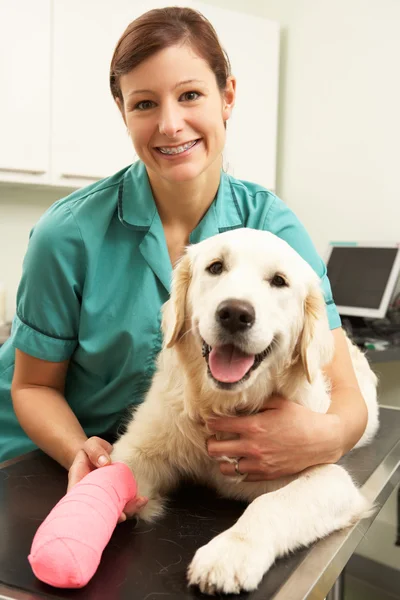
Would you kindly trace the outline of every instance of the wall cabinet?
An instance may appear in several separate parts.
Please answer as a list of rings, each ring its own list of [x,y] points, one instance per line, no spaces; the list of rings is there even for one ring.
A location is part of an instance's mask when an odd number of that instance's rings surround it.
[[[146,9],[138,3],[126,0],[114,0],[112,4],[95,0],[58,0],[54,4],[54,30],[52,99],[53,109],[52,120],[53,164],[54,176],[59,183],[90,180],[105,177],[134,161],[134,151],[118,109],[111,95],[108,83],[110,62],[115,45],[127,24]]]
[[[0,82],[1,87],[0,100],[0,181],[33,181],[45,183],[49,181],[50,161],[50,89],[51,67],[51,0],[0,0]]]
[[[78,187],[109,175],[134,161],[136,157],[122,119],[109,90],[108,82],[110,61],[116,42],[129,22],[150,8],[165,5],[169,2],[122,0],[107,1],[91,0],[12,0],[0,0],[0,20],[7,35],[0,37],[0,75],[5,94],[0,95],[0,113],[2,137],[0,148],[0,180],[46,183],[59,186]],[[237,103],[228,125],[228,142],[224,161],[226,169],[237,177],[255,181],[271,189],[275,188],[275,162],[278,90],[279,30],[277,24],[261,18],[216,7],[191,0],[175,3],[198,8],[213,23],[231,60],[233,73],[237,76]]]

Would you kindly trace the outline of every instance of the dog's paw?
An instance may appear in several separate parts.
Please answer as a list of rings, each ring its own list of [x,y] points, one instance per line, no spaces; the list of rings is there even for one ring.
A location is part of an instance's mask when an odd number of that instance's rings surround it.
[[[224,593],[237,593],[255,590],[259,584],[264,574],[274,562],[274,557],[271,552],[268,558],[268,548],[260,547],[247,537],[232,530],[228,530],[219,535],[197,551],[188,569],[188,579],[189,585],[197,585],[203,593],[209,594]]]

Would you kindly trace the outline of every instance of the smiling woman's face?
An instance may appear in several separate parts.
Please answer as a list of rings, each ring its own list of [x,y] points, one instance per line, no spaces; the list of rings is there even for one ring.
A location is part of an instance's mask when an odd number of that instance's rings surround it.
[[[228,78],[226,90],[221,93],[214,74],[205,60],[200,57],[186,44],[167,48],[150,57],[129,73],[120,77],[120,85],[124,103],[120,108],[137,154],[147,167],[150,178],[154,177],[164,179],[171,183],[189,181],[208,171],[221,168],[222,153],[225,142],[225,131],[224,122],[229,119],[234,104],[235,92],[235,78]]]

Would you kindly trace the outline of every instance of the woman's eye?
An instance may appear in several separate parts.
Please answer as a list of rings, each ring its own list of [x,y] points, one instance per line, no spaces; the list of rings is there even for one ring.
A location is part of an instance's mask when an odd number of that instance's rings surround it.
[[[154,106],[154,102],[153,101],[145,100],[136,104],[134,108],[136,109],[134,110],[138,110],[142,111],[147,110],[153,107]]]
[[[212,274],[214,275],[218,275],[222,273],[223,269],[223,264],[221,261],[217,261],[208,266],[207,270]]]
[[[181,98],[186,101],[193,101],[199,98],[200,96],[201,95],[197,92],[193,91],[188,91],[190,92],[184,92],[186,93],[182,94]]]
[[[275,274],[271,281],[271,285],[275,286],[276,287],[282,287],[287,286],[287,283],[285,279],[281,275]]]

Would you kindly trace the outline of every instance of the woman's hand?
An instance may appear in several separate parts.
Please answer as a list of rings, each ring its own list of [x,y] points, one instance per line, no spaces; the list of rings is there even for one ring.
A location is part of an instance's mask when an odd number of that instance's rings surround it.
[[[82,448],[77,453],[68,473],[68,491],[76,484],[92,471],[97,468],[111,464],[111,459],[112,445],[105,440],[95,436],[86,440]],[[118,522],[122,522],[137,513],[139,509],[143,507],[147,502],[147,498],[138,496],[126,504],[124,511],[120,516]]]
[[[217,418],[207,421],[212,432],[227,432],[239,434],[239,439],[218,441],[214,435],[208,441],[208,452],[211,457],[218,458],[224,456],[240,458],[239,468],[241,473],[248,474],[245,481],[255,481],[270,480],[300,472],[313,465],[336,462],[342,455],[342,435],[340,419],[336,414],[321,414],[278,396],[273,396],[267,401],[263,410],[256,415],[235,417]],[[225,461],[220,463],[221,473],[228,476],[235,476],[235,465]]]
[[[84,477],[96,468],[110,464],[111,460],[110,456],[112,449],[112,445],[105,440],[98,437],[92,437],[87,439],[82,448],[76,455],[74,460],[69,470],[68,477],[68,491]]]

